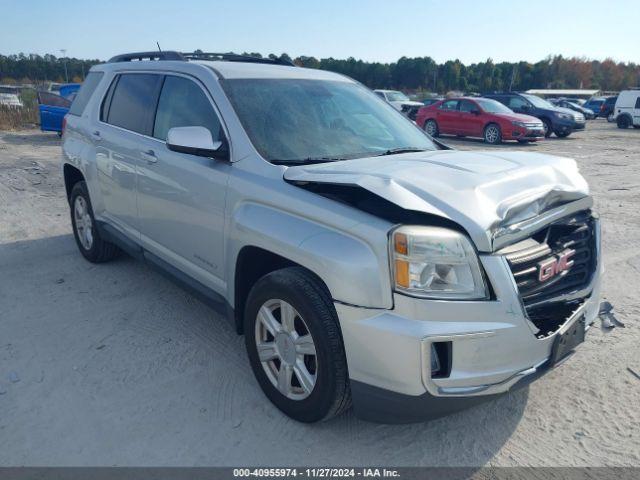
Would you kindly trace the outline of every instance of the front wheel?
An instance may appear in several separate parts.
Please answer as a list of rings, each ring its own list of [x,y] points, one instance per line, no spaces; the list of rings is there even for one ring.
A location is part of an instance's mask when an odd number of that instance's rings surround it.
[[[542,122],[543,122],[543,126],[544,134],[545,138],[549,138],[551,136],[552,132],[552,127],[550,121],[546,119],[543,119]]]
[[[436,121],[432,119],[430,119],[425,122],[424,129],[427,134],[432,137],[438,137],[439,135],[439,128]]]
[[[564,138],[568,137],[571,133],[571,131],[556,131],[558,132],[554,132],[558,138]]]
[[[500,144],[502,139],[500,127],[495,124],[490,124],[485,128],[484,133],[484,141],[489,144],[495,145]]]
[[[616,121],[618,128],[625,129],[630,128],[628,127],[632,124],[631,123],[626,115],[622,115],[618,117]]]
[[[273,272],[260,279],[251,290],[246,305],[244,322],[246,347],[254,374],[264,393],[274,405],[291,418],[303,422],[314,422],[328,419],[341,413],[350,406],[351,401],[345,352],[336,311],[326,287],[311,273],[301,267],[292,267]]]

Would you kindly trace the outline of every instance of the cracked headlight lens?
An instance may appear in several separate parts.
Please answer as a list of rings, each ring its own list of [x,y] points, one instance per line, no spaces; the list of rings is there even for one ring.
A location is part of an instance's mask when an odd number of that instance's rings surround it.
[[[391,234],[392,265],[396,290],[413,296],[438,299],[486,299],[488,294],[476,252],[466,236],[456,231],[440,227],[418,226],[401,226]]]

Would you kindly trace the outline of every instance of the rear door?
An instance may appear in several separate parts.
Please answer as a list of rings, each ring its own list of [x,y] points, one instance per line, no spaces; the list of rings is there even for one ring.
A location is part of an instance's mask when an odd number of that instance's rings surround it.
[[[146,151],[138,159],[138,203],[141,238],[143,244],[147,249],[208,287],[220,292],[224,291],[223,265],[224,261],[224,213],[227,183],[231,166],[229,162],[172,151],[167,148],[166,139],[169,128],[186,126],[203,126],[209,130],[214,141],[226,141],[221,121],[214,103],[209,93],[201,83],[192,77],[172,74],[165,77],[158,103],[152,135],[153,139],[148,142]]]
[[[62,132],[62,123],[64,116],[68,113],[71,103],[71,101],[59,95],[49,92],[43,91],[39,91],[37,95],[41,129],[43,131],[49,131]]]
[[[104,204],[104,214],[109,220],[131,236],[138,239],[139,231],[136,192],[136,166],[141,153],[146,149],[152,132],[155,109],[163,77],[159,74],[149,73],[119,73],[113,80],[102,103],[100,114],[100,121],[96,128],[92,130],[91,135],[96,148],[97,177]]]
[[[436,119],[440,133],[447,134],[457,134],[459,133],[458,129],[460,128],[459,123],[458,100],[446,100],[436,109]]]

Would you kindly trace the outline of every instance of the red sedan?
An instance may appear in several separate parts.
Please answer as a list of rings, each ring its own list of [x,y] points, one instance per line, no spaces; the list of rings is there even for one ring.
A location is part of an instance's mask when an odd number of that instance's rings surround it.
[[[498,144],[505,140],[516,140],[521,143],[537,141],[544,138],[544,130],[542,121],[532,116],[515,113],[510,109],[497,101],[485,98],[472,98],[463,97],[446,99],[429,106],[423,107],[418,111],[415,122],[432,137],[436,137],[441,134],[445,134],[483,138],[487,143]]]

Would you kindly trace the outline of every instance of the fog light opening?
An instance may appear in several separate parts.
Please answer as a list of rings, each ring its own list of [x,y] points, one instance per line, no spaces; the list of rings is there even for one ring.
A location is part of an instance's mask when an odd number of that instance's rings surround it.
[[[452,342],[432,342],[430,350],[430,360],[431,378],[445,378],[449,376],[451,371],[451,360]]]

